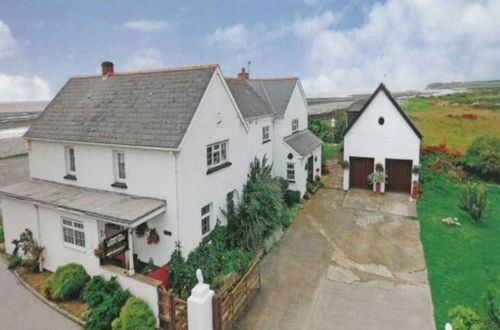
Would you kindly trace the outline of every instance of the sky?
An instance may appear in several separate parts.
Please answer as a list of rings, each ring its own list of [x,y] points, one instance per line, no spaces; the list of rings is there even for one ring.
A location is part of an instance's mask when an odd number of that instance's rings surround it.
[[[420,89],[433,82],[500,79],[500,0],[397,0],[377,1],[357,0],[343,1],[309,0],[197,1],[145,0],[70,1],[64,0],[23,1],[5,0],[0,3],[0,101],[51,99],[71,76],[99,73],[102,60],[115,62],[115,71],[124,71],[219,63],[225,76],[233,76],[251,60],[250,77],[299,76],[308,96],[325,96],[372,91],[382,81],[392,90]]]

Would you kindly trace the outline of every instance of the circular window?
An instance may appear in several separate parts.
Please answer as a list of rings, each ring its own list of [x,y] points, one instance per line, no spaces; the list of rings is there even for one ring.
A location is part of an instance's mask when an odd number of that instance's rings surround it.
[[[291,159],[289,160],[293,159],[293,154],[291,153],[288,154],[288,159]]]
[[[379,117],[378,122],[381,126],[382,125],[385,123],[385,119],[383,117]]]

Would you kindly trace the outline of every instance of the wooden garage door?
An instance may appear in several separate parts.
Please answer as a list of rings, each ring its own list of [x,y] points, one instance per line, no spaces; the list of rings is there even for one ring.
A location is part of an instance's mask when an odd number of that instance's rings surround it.
[[[350,187],[355,188],[372,189],[368,182],[368,175],[374,171],[374,159],[372,158],[350,157],[349,163],[350,171]]]
[[[386,190],[410,193],[411,187],[411,178],[412,160],[406,160],[386,159],[386,173],[388,176]]]

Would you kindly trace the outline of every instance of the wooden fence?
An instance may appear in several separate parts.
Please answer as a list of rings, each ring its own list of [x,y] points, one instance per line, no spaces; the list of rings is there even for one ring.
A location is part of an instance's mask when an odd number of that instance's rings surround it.
[[[187,329],[187,302],[177,297],[175,297],[173,293],[160,286],[158,289],[159,313],[160,327],[161,329],[176,330],[183,330]]]
[[[261,278],[260,275],[260,259],[258,256],[252,263],[248,270],[235,286],[229,292],[217,294],[213,297],[213,330],[226,330],[230,328],[232,324],[236,321],[248,301],[260,287]]]

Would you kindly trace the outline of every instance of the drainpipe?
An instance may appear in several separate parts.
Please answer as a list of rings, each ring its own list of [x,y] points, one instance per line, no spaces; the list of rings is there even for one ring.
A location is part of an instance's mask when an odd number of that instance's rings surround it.
[[[38,205],[34,205],[36,215],[37,231],[37,240],[39,245],[42,246],[41,235],[40,218],[39,211],[39,207]],[[43,270],[43,254],[40,258],[39,263],[39,271],[42,272]]]
[[[131,276],[135,275],[133,251],[133,237],[132,233],[133,229],[131,228],[130,227],[127,231],[128,237],[128,243],[129,247],[128,252],[128,272],[129,276]]]

